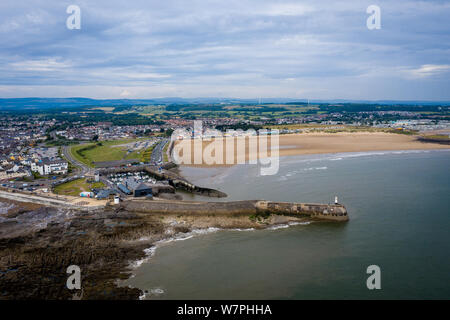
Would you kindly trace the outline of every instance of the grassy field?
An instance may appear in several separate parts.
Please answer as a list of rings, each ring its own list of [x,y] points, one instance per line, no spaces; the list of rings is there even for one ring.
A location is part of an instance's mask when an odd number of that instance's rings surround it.
[[[277,125],[267,126],[264,128],[271,129],[276,129],[283,130],[281,129],[293,130],[300,129],[305,130],[309,132],[319,132],[332,133],[347,132],[351,133],[358,132],[383,132],[387,133],[408,134],[416,134],[417,132],[412,130],[388,128],[380,128],[364,126],[360,126],[336,125],[308,124],[293,124],[291,125]],[[332,127],[340,127],[338,128],[330,128]]]
[[[424,135],[425,138],[441,140],[450,140],[450,136],[449,135],[439,134],[436,134],[432,135]]]
[[[56,194],[73,196],[78,196],[82,192],[89,192],[94,188],[102,188],[106,186],[101,182],[97,182],[89,183],[84,179],[77,179],[57,186],[53,189]]]
[[[126,155],[125,159],[129,160],[134,159],[140,159],[142,154],[145,151],[141,150],[137,150],[139,151],[134,151],[130,153],[127,155]]]
[[[71,148],[71,152],[74,158],[90,167],[94,167],[94,162],[111,161],[126,159],[139,159],[142,151],[135,151],[127,155],[127,147],[123,146],[117,146],[120,145],[135,142],[141,139],[130,139],[126,140],[103,141],[98,143],[93,143],[78,145]]]
[[[239,104],[234,105],[224,106],[217,106],[212,108],[208,105],[200,106],[194,106],[190,105],[182,106],[177,110],[171,110],[164,106],[154,106],[150,105],[146,106],[135,106],[129,111],[136,112],[143,116],[151,117],[157,120],[167,119],[175,116],[183,118],[187,115],[191,116],[211,118],[236,118],[244,120],[258,120],[262,117],[279,118],[286,116],[303,116],[312,111],[317,111],[319,114],[324,112],[320,111],[318,105],[309,105],[311,106],[301,105],[271,104],[253,105],[243,106]]]
[[[148,148],[141,154],[140,159],[141,162],[149,162],[151,157],[152,152],[156,144],[155,144]]]
[[[170,142],[169,142],[164,146],[163,151],[163,162],[167,162],[169,161],[167,153],[169,145],[170,145]]]

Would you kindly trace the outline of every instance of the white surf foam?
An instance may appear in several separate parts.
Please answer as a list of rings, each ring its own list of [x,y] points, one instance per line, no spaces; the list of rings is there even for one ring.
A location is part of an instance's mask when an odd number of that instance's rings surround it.
[[[179,233],[169,238],[161,240],[155,242],[153,246],[146,249],[144,249],[145,255],[144,259],[137,260],[131,263],[130,266],[131,268],[135,269],[139,267],[144,263],[148,261],[152,257],[153,257],[157,249],[161,246],[168,243],[178,241],[182,241],[190,239],[197,235],[206,234],[216,232],[220,230],[219,228],[210,227],[206,229],[195,229],[187,233]],[[149,237],[142,237],[137,241],[146,241],[150,239]]]
[[[289,228],[289,225],[285,224],[287,225],[283,224],[278,225],[272,226],[266,229],[271,230],[275,230]]]
[[[309,222],[290,222],[286,224],[281,224],[272,226],[266,229],[271,230],[275,230],[288,228],[292,226],[299,225],[308,225],[312,222],[307,221]]]
[[[231,229],[231,231],[245,231],[243,232],[248,231],[253,231],[256,229],[252,228],[248,228],[244,229],[240,228],[234,228],[236,229]]]
[[[283,157],[286,163],[306,163],[320,161],[338,161],[343,160],[347,158],[366,157],[377,156],[381,156],[395,154],[415,154],[435,152],[450,152],[450,149],[426,149],[414,149],[412,150],[389,150],[377,151],[355,152],[333,153],[328,154],[314,155],[301,155],[294,157]]]
[[[157,249],[162,246],[169,243],[178,241],[182,241],[190,239],[195,236],[208,234],[216,232],[222,230],[228,230],[214,227],[210,227],[205,229],[195,229],[187,233],[179,233],[169,238],[160,240],[155,242],[153,246],[146,249],[144,249],[145,255],[144,259],[137,260],[131,263],[130,266],[131,268],[136,269],[149,260],[153,257]],[[287,228],[291,226],[298,225],[307,225],[311,222],[288,222],[290,223],[275,225],[267,228],[267,230],[275,230],[283,228]],[[255,231],[254,228],[237,228],[233,229],[227,229],[233,231]],[[149,237],[143,237],[138,240],[143,241],[149,240]]]
[[[148,297],[154,296],[158,296],[163,294],[166,292],[163,289],[159,288],[152,288],[154,289],[146,290],[145,290],[143,294],[140,297],[139,295],[139,300],[144,300]],[[145,292],[146,291],[148,292]]]

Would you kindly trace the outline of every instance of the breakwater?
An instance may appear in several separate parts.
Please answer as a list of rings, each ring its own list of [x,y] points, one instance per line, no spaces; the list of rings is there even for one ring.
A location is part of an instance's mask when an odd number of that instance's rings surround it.
[[[348,221],[349,219],[345,206],[338,204],[316,204],[281,202],[276,202],[260,200],[249,200],[222,202],[203,202],[187,201],[165,200],[148,200],[135,199],[123,201],[119,206],[131,212],[150,213],[190,215],[224,215],[228,216],[253,215],[261,215],[278,214],[282,215],[305,216],[318,220],[343,221]],[[103,209],[105,205],[93,206],[86,206],[68,203],[66,200],[29,193],[0,191],[0,198],[4,198],[21,202],[27,202],[56,207],[61,207],[85,211],[92,211]]]
[[[298,203],[280,202],[262,201],[258,201],[256,205],[259,210],[266,210],[271,213],[280,214],[294,214],[307,215],[313,218],[321,220],[348,221],[349,219],[346,207],[340,204],[318,204]]]
[[[173,201],[155,200],[151,201],[145,200],[132,200],[130,201],[125,201],[119,205],[128,211],[144,213],[149,213],[162,214],[167,213],[185,215],[224,215],[228,216],[243,215],[249,215],[262,216],[272,214],[288,215],[309,217],[316,220],[342,221],[348,221],[349,219],[345,206],[338,204],[313,204],[299,203],[277,202],[258,200],[250,200],[223,202],[205,202],[183,201]]]

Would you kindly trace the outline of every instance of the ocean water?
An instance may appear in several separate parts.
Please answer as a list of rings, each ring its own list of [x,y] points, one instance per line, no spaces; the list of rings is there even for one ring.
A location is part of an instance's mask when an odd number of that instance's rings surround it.
[[[146,298],[155,299],[450,299],[450,151],[404,151],[304,156],[281,158],[279,174],[272,176],[260,176],[257,166],[236,166],[231,168],[205,169],[183,168],[184,174],[200,185],[218,187],[229,195],[228,199],[260,199],[305,202],[332,202],[337,194],[340,202],[346,205],[350,218],[349,223],[332,223],[318,222],[260,231],[223,231],[212,229],[159,244],[157,250],[152,250],[152,257],[135,270],[135,276],[126,283],[147,290]],[[368,276],[366,270],[369,265],[378,265],[381,270],[381,290],[368,290],[366,284]]]

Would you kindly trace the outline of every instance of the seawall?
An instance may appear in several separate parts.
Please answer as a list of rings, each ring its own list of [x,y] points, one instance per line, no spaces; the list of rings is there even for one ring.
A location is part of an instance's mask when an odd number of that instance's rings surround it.
[[[349,219],[346,208],[342,205],[338,204],[315,204],[299,203],[277,202],[258,200],[250,200],[223,202],[200,202],[188,201],[142,200],[133,200],[131,201],[125,201],[119,205],[129,211],[144,213],[159,214],[167,213],[185,215],[225,215],[232,216],[243,215],[274,214],[306,216],[316,220],[342,221],[348,221]]]
[[[319,204],[297,203],[281,202],[261,201],[257,201],[256,206],[261,210],[266,210],[271,213],[286,214],[292,214],[307,215],[315,219],[321,220],[344,221],[348,221],[349,219],[346,207],[340,204]]]
[[[104,208],[104,205],[94,206],[87,206],[77,205],[69,203],[65,200],[61,200],[49,197],[33,195],[34,194],[26,194],[22,192],[9,192],[0,190],[0,197],[5,199],[14,200],[20,202],[34,203],[43,205],[48,206],[63,208],[79,210],[86,211],[92,211]]]

